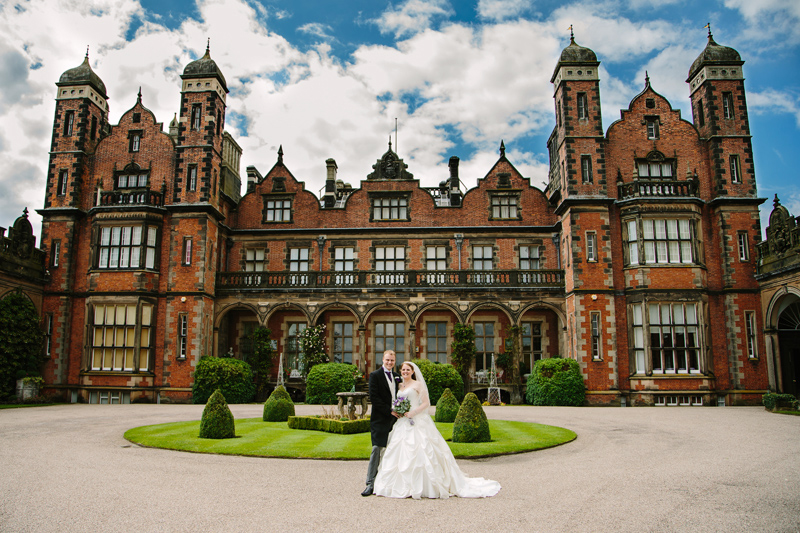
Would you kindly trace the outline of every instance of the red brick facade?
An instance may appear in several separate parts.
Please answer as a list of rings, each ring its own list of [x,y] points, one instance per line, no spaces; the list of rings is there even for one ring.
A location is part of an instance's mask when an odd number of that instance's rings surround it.
[[[43,306],[56,323],[45,378],[50,387],[93,402],[190,399],[194,368],[201,355],[248,356],[250,331],[266,325],[289,372],[299,364],[293,339],[305,326],[324,324],[332,358],[353,363],[365,373],[378,366],[383,349],[394,348],[400,361],[418,356],[447,362],[455,323],[472,324],[479,338],[475,374],[490,364],[492,355],[505,352],[511,326],[521,327],[522,372],[501,384],[510,400],[519,401],[525,375],[537,358],[572,357],[580,362],[591,404],[734,403],[752,401],[769,387],[761,324],[750,339],[745,313],[762,314],[754,270],[760,229],[740,59],[699,59],[690,74],[694,107],[704,107],[703,125],[686,121],[648,83],[604,134],[597,57],[573,42],[564,51],[553,75],[556,125],[549,142],[551,168],[549,186],[541,192],[516,170],[501,144],[499,161],[472,188],[464,189],[458,175],[458,158],[450,159],[450,177],[437,188],[424,188],[390,146],[355,189],[337,179],[335,161],[329,159],[325,193],[320,199],[290,172],[280,149],[276,164],[264,175],[249,167],[246,195],[239,196],[239,148],[224,130],[227,85],[209,54],[187,66],[182,77],[180,108],[167,133],[139,98],[117,125],[108,125],[105,88],[86,63],[62,75],[56,109],[41,242],[47,247],[60,242],[60,264],[51,266]],[[712,67],[736,72],[711,75]]]

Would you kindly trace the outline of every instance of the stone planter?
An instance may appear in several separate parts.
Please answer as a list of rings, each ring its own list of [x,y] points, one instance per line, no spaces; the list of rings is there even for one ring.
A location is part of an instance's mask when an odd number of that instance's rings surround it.
[[[23,401],[36,397],[39,393],[39,384],[35,382],[26,382],[22,379],[18,379],[16,383],[16,395],[18,400]]]

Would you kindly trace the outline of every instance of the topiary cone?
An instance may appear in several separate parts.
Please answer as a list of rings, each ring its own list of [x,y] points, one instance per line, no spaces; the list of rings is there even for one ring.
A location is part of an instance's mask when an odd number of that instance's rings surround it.
[[[436,405],[435,418],[435,422],[441,422],[450,423],[454,422],[459,411],[460,406],[456,398],[452,393],[450,389],[446,388]]]
[[[455,419],[453,429],[452,442],[474,443],[479,442],[489,442],[491,438],[488,420],[477,397],[474,393],[468,393],[465,397]]]
[[[203,412],[201,420],[199,438],[223,439],[235,437],[235,425],[234,418],[221,391],[218,388],[209,399]]]
[[[264,405],[262,421],[283,422],[287,421],[289,416],[295,416],[295,408],[290,396],[283,386],[277,386],[270,395]]]

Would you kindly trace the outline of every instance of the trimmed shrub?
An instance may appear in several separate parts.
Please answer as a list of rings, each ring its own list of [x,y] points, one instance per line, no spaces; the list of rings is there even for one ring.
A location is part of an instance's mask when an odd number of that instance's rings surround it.
[[[201,420],[199,436],[201,438],[218,439],[235,438],[235,425],[234,418],[230,410],[223,394],[218,388],[209,399],[204,409]]]
[[[426,382],[430,398],[431,405],[437,404],[445,389],[449,388],[456,398],[458,400],[462,399],[464,389],[463,380],[457,370],[451,364],[438,364],[425,359],[414,359],[413,361],[420,369]]]
[[[252,371],[250,365],[243,361],[232,358],[222,358],[203,356],[198,363],[194,373],[194,382],[192,386],[192,401],[196,404],[206,403],[212,394],[219,388],[231,404],[248,403],[254,398],[255,390]]]
[[[262,421],[278,421],[282,422],[287,421],[289,417],[295,415],[295,407],[288,393],[283,386],[278,386],[271,394],[264,405]]]
[[[585,387],[578,362],[572,359],[552,358],[537,361],[527,383],[526,400],[530,405],[563,406],[582,406],[585,401]]]
[[[313,366],[309,372],[306,382],[306,404],[334,404],[338,402],[337,392],[348,392],[352,390],[355,384],[355,376],[360,375],[357,369],[353,364],[339,363],[326,363]]]
[[[312,416],[291,416],[288,420],[288,427],[292,429],[323,431],[338,434],[347,434],[364,433],[370,431],[370,419],[346,420],[336,420]]]
[[[453,423],[457,415],[460,408],[458,401],[452,393],[450,389],[446,388],[436,404],[435,421],[438,422]]]
[[[772,411],[783,405],[791,406],[791,408],[798,409],[798,404],[800,404],[795,396],[791,394],[771,393],[767,393],[762,396],[762,402],[766,409]]]
[[[452,442],[472,443],[483,442],[489,442],[491,438],[488,420],[475,393],[467,393],[456,416],[453,427]]]

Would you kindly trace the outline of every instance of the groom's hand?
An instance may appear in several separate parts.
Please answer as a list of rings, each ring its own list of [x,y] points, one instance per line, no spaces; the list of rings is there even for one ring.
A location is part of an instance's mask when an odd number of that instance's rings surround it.
[[[400,418],[403,416],[399,414],[395,411],[391,411],[392,415],[399,419]]]

